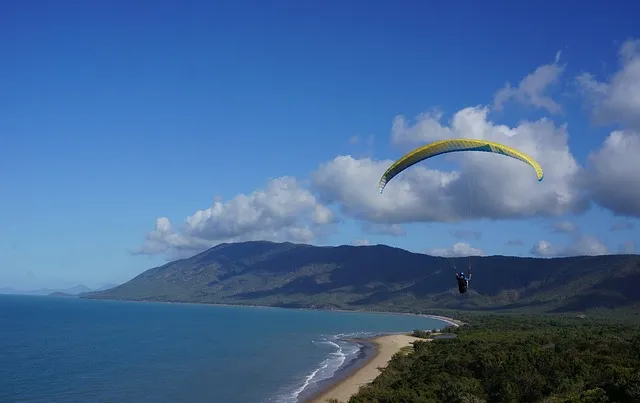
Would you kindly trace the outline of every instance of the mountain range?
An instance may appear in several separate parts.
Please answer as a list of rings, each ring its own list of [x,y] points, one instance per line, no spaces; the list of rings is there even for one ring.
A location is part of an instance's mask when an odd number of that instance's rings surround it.
[[[553,258],[534,258],[498,256],[454,258],[436,257],[384,245],[360,246],[314,246],[302,244],[253,241],[221,244],[189,258],[175,261],[148,270],[125,283],[107,290],[82,294],[82,298],[233,304],[326,309],[375,310],[418,312],[432,308],[466,310],[526,310],[548,312],[581,312],[596,308],[634,308],[640,306],[640,292],[636,285],[640,279],[640,255],[612,255]],[[473,271],[469,292],[458,294],[454,272],[466,270],[470,261]]]

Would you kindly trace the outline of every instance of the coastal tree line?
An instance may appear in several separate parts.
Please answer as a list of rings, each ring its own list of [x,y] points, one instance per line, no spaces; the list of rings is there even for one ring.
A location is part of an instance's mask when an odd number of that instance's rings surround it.
[[[410,354],[397,353],[375,382],[361,388],[358,394],[352,396],[348,403],[398,402],[432,403],[526,402],[563,403],[640,402],[640,326],[598,322],[582,319],[519,317],[489,315],[471,319],[467,325],[446,330],[457,334],[456,338],[416,342]],[[417,337],[428,337],[428,333],[414,332]]]

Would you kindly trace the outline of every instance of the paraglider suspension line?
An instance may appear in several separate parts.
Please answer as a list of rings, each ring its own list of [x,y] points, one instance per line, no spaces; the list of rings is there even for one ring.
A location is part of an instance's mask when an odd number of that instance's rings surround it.
[[[467,179],[468,191],[468,197],[469,215],[470,221],[472,218],[471,212],[472,196],[472,192],[471,179]],[[471,269],[472,271],[471,264],[471,253],[468,257],[469,260],[468,265],[468,274],[471,274]]]

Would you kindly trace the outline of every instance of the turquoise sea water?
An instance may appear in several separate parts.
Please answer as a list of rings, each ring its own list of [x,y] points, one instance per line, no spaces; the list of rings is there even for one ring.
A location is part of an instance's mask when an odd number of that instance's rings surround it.
[[[265,308],[85,300],[76,298],[19,296],[0,295],[0,402],[119,402],[210,402],[214,403],[295,402],[300,394],[308,394],[317,384],[332,377],[340,367],[348,365],[357,357],[362,346],[341,340],[343,338],[424,329],[443,328],[443,322],[412,315],[391,315]]]

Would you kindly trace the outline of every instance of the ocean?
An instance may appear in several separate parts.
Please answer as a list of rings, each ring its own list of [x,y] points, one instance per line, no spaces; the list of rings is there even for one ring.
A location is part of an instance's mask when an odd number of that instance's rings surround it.
[[[308,395],[362,357],[365,345],[342,340],[348,338],[444,327],[444,322],[415,315],[402,315],[206,305],[87,300],[78,298],[0,295],[0,403],[25,402],[115,402],[120,403],[173,402],[250,403],[256,402],[293,403]]]

